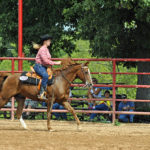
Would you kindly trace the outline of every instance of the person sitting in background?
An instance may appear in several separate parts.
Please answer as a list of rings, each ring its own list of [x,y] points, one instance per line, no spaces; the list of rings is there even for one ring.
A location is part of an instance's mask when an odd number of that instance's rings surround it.
[[[25,104],[25,108],[28,109],[32,109],[33,107],[33,109],[37,107],[38,105],[37,101],[34,101],[30,99],[26,99]],[[35,119],[35,114],[37,113],[33,112],[24,112],[23,114],[23,118],[27,119],[28,118],[30,117],[30,119]]]
[[[130,112],[134,111],[135,108],[134,103],[134,102],[127,101],[124,101],[120,102],[120,103],[118,107],[118,111],[132,111]],[[128,122],[133,123],[134,115],[132,114],[120,114],[118,118],[119,118],[120,121],[124,122]],[[128,98],[126,97],[128,96],[124,95],[124,99]]]
[[[74,87],[70,87],[69,90],[69,98],[72,98],[73,96],[72,91]]]
[[[10,119],[11,117],[11,112],[5,111],[3,113],[5,119]],[[5,104],[4,108],[11,108],[12,105],[10,100],[7,104]],[[9,115],[9,116],[8,117],[8,115]]]
[[[100,101],[99,104],[94,107],[93,106],[93,110],[103,110],[107,111],[107,110],[111,109],[111,105],[110,101]],[[104,95],[106,99],[110,98],[110,93],[107,89],[107,91],[105,91]],[[90,115],[90,121],[92,121],[95,117],[95,116],[98,114],[94,113]]]
[[[67,120],[67,116],[66,113],[58,113],[54,112],[53,114],[54,114],[57,120],[61,117],[61,119],[63,119]],[[53,109],[65,109],[63,106],[57,103],[53,104],[52,110]]]
[[[92,99],[93,98],[101,98],[102,97],[101,94],[101,90],[105,89],[106,90],[110,90],[113,88],[109,87],[92,87],[94,88],[90,88],[88,91],[88,98]],[[90,101],[88,102],[89,108],[90,109],[92,109],[95,104],[95,101]],[[98,80],[96,78],[92,78],[93,84],[98,84]]]

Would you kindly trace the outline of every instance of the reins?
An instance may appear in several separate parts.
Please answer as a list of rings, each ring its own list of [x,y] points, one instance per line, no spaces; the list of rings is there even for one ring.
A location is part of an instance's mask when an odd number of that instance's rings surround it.
[[[64,74],[62,70],[61,73],[64,79],[70,84],[72,84],[72,82],[67,79]],[[81,70],[84,75],[85,81],[86,79],[86,77],[82,67],[81,66]]]
[[[67,82],[68,80],[68,83],[72,84],[72,82],[67,79],[64,74],[62,70],[61,73],[63,77]]]

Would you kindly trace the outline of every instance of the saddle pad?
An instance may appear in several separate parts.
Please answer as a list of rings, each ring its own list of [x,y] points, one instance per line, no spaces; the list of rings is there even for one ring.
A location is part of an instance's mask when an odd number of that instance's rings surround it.
[[[21,82],[25,84],[38,85],[40,81],[41,80],[36,78],[30,77],[29,78],[26,74],[29,72],[23,72],[20,77],[21,78],[19,78]],[[46,84],[51,85],[54,83],[54,76],[52,76],[52,78],[48,80],[48,83]]]

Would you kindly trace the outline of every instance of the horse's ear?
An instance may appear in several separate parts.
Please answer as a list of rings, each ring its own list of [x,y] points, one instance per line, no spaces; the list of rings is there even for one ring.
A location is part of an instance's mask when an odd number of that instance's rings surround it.
[[[87,63],[82,63],[82,68],[84,66],[88,66],[89,62],[85,62]]]
[[[83,66],[88,66],[89,64],[89,62],[87,62],[83,64],[85,65]]]

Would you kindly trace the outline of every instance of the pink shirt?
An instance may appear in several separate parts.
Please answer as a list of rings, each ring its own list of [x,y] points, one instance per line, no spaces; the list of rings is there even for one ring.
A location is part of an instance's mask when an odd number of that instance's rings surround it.
[[[46,46],[42,46],[38,51],[37,55],[36,56],[36,60],[35,58],[36,63],[46,66],[49,65],[55,65],[55,61],[54,63],[51,59],[51,54],[49,52],[48,48]]]

